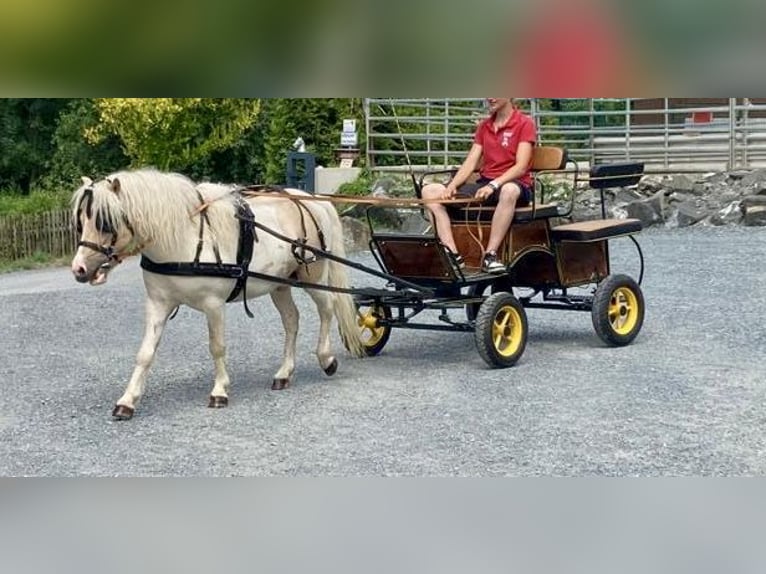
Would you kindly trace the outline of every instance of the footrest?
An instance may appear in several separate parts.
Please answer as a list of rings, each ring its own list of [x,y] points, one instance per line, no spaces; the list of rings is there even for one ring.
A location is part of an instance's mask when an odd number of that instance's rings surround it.
[[[551,229],[551,237],[553,241],[562,242],[562,241],[573,242],[590,242],[632,234],[641,231],[642,227],[640,220],[636,219],[601,219],[574,223],[557,226]]]

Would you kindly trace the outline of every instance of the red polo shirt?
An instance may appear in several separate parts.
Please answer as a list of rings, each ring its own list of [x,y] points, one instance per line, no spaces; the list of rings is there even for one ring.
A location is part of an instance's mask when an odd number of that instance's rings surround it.
[[[493,125],[494,117],[487,118],[479,125],[474,136],[474,142],[482,146],[483,153],[480,176],[493,179],[501,175],[516,163],[516,155],[518,147],[521,142],[529,142],[534,145],[536,141],[536,129],[534,121],[528,116],[515,109],[506,123],[496,130]],[[528,169],[525,174],[518,179],[526,185],[532,185],[532,179]]]

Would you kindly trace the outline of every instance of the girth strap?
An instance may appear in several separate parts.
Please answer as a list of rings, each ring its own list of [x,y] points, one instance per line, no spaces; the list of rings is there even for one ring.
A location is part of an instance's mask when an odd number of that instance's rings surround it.
[[[216,245],[214,243],[215,263],[199,262],[203,243],[203,233],[204,223],[210,224],[204,209],[200,214],[200,232],[196,255],[193,262],[170,262],[156,263],[143,254],[140,263],[142,268],[150,272],[163,275],[216,277],[237,280],[226,302],[232,301],[242,294],[245,311],[250,318],[254,317],[248,306],[246,292],[249,266],[253,256],[253,245],[257,238],[255,228],[255,219],[248,203],[242,197],[236,197],[236,212],[235,217],[240,221],[240,229],[237,254],[237,263],[233,264],[223,263]]]
[[[240,229],[237,256],[237,266],[241,269],[241,274],[237,279],[236,283],[232,291],[227,300],[229,302],[235,299],[241,292],[243,296],[243,304],[247,315],[251,318],[254,318],[248,306],[246,292],[246,287],[248,276],[248,270],[252,257],[254,243],[257,239],[255,231],[255,220],[254,215],[248,203],[240,196],[236,196],[237,218],[240,222]]]

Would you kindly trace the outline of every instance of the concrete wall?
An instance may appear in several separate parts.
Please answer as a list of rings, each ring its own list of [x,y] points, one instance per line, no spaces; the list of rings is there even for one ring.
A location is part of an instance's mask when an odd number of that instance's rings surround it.
[[[344,183],[353,181],[358,177],[361,172],[361,168],[356,167],[348,168],[333,167],[329,168],[320,167],[315,169],[315,192],[319,194],[335,194],[340,186]]]

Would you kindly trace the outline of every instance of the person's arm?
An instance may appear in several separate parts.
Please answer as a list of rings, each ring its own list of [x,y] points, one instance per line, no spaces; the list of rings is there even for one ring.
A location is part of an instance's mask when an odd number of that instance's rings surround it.
[[[480,144],[474,143],[471,148],[466,158],[457,172],[446,187],[445,198],[453,198],[456,194],[457,188],[468,180],[471,174],[478,169],[481,160],[483,149]]]
[[[494,193],[494,188],[492,184],[499,190],[506,183],[520,178],[528,172],[532,157],[533,143],[526,141],[519,143],[516,154],[516,162],[507,170],[502,174],[494,179],[487,185],[477,190],[476,197],[480,199],[485,199]]]

